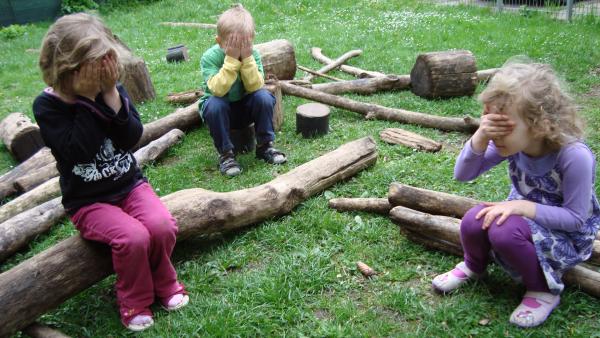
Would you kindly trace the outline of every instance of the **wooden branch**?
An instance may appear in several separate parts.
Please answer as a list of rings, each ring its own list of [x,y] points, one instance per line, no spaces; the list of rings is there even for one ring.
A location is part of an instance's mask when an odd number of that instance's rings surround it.
[[[377,119],[394,121],[419,125],[443,130],[456,131],[472,132],[476,130],[479,124],[479,120],[471,117],[457,118],[444,117],[399,109],[390,108],[374,104],[361,102],[321,92],[315,90],[293,85],[282,81],[281,85],[283,93],[308,99],[355,112],[367,117],[372,117]]]
[[[194,103],[186,107],[176,109],[173,113],[154,121],[144,125],[144,131],[136,147],[141,147],[152,141],[157,139],[171,130],[178,129],[185,131],[200,126],[201,122],[197,103]]]
[[[418,134],[401,129],[397,128],[387,128],[380,132],[380,136],[382,140],[388,143],[397,144],[403,145],[414,149],[419,150],[430,152],[437,152],[442,148],[442,144],[428,138],[422,136]]]
[[[321,77],[336,81],[344,81],[344,80],[325,74],[319,72],[311,69],[310,68],[299,65],[297,65],[297,68],[308,73]],[[302,80],[305,81],[309,81],[305,79],[308,77],[306,77]]]
[[[363,138],[341,146],[335,150],[300,166],[260,186],[232,192],[213,192],[201,189],[189,189],[176,192],[161,198],[177,221],[179,227],[178,240],[184,240],[196,235],[230,231],[248,226],[270,218],[288,213],[301,202],[338,182],[346,179],[375,163],[377,157],[376,144],[372,138]],[[83,240],[78,234],[63,241],[7,271],[0,275],[0,303],[3,309],[0,318],[0,336],[6,336],[32,323],[39,316],[109,275],[111,271],[111,255],[107,246]]]
[[[16,189],[18,193],[22,193],[30,190],[54,177],[59,175],[55,162],[46,165],[26,175],[21,176],[20,178],[16,179],[14,184]]]
[[[341,65],[340,70],[347,73],[360,78],[372,77],[385,76],[386,74],[378,72],[371,71],[367,71],[356,67],[345,65]],[[315,47],[311,47],[311,54],[314,59],[324,64],[330,64],[335,61],[331,59],[322,54],[321,48]]]
[[[24,246],[34,237],[49,230],[59,220],[66,216],[64,209],[61,203],[61,197],[52,198],[60,195],[60,187],[57,177],[44,184],[6,205],[0,208],[3,212],[0,227],[0,262]],[[158,158],[173,145],[179,142],[184,135],[181,130],[174,129],[134,153],[138,165],[142,166]],[[30,201],[36,201],[43,204],[27,210],[25,206],[31,207]],[[19,210],[26,210],[19,214]]]
[[[499,70],[499,68],[492,68],[490,69],[478,71],[477,72],[478,81],[481,82],[488,82]]]
[[[55,161],[48,147],[44,147],[34,154],[34,155],[0,177],[0,198],[4,198],[15,193],[16,189],[14,185],[15,180],[22,176]]]
[[[32,324],[25,328],[22,332],[26,335],[32,338],[70,338],[70,337],[57,330],[36,322]]]
[[[367,95],[382,91],[400,90],[409,88],[410,84],[410,76],[407,75],[398,76],[392,75],[391,75],[377,77],[335,82],[316,84],[311,85],[312,89],[331,94],[337,95],[347,93],[353,93]]]
[[[329,207],[335,209],[339,211],[361,211],[377,213],[379,214],[388,215],[391,207],[387,199],[383,198],[334,198],[330,199],[328,203]]]
[[[199,100],[204,94],[203,90],[199,89],[189,90],[184,92],[176,93],[169,93],[166,98],[166,101],[171,104],[191,104]]]
[[[388,199],[391,206],[402,206],[417,210],[431,214],[448,216],[460,218],[470,209],[478,204],[482,203],[482,201],[441,192],[414,187],[398,183],[391,183],[388,192]]]
[[[353,57],[358,56],[362,54],[362,50],[353,50],[344,54],[335,60],[333,62],[329,63],[317,71],[317,73],[322,74],[324,74],[336,68],[337,68],[343,64],[349,59]],[[303,79],[310,82],[313,78],[315,76],[309,75]]]
[[[159,24],[163,26],[178,27],[187,27],[205,29],[216,29],[216,24],[201,23],[187,22],[160,22]]]
[[[419,236],[434,242],[441,238],[440,243],[434,244],[440,248],[449,247],[445,242],[452,244],[454,248],[460,246],[460,221],[451,217],[441,216],[435,216],[400,206],[396,206],[390,212],[390,216],[393,222],[413,233],[413,239]],[[567,272],[564,283],[578,287],[585,292],[596,297],[600,297],[600,273],[583,267],[581,264],[575,268]],[[428,242],[420,242],[426,245],[433,245]],[[455,254],[457,252],[450,252]]]

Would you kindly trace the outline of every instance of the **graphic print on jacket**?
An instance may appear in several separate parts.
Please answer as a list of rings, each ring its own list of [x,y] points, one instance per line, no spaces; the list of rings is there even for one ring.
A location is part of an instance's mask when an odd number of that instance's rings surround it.
[[[113,182],[119,179],[129,171],[133,163],[133,159],[130,153],[115,148],[112,142],[109,138],[105,138],[103,143],[98,153],[96,154],[92,163],[76,164],[73,168],[72,173],[80,177],[86,182],[91,182],[98,181],[104,178],[108,178],[112,177]]]

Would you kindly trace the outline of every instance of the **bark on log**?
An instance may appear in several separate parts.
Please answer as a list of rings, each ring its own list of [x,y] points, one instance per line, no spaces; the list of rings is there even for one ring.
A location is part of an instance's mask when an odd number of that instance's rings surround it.
[[[55,162],[55,160],[51,153],[50,149],[46,147],[41,149],[28,159],[11,170],[1,176],[0,177],[0,199],[11,195],[15,193],[16,189],[14,185],[15,180],[22,176],[48,164]]]
[[[15,180],[15,188],[19,194],[30,190],[54,177],[59,175],[58,171],[56,167],[56,162],[47,164],[47,165],[37,169],[34,171]]]
[[[34,154],[44,146],[38,126],[31,121],[31,119],[22,113],[11,113],[4,118],[0,123],[0,137],[9,152],[18,162],[22,162]]]
[[[279,39],[281,40],[273,40],[269,42],[258,44],[254,46],[260,53],[264,71],[265,77],[267,79],[274,77],[280,80],[290,80],[294,78],[296,71],[296,59],[293,45],[287,40]]]
[[[386,215],[388,215],[391,208],[391,206],[386,198],[334,198],[330,199],[328,203],[329,207],[335,209],[339,211],[358,211],[371,212]]]
[[[441,215],[460,218],[470,209],[478,204],[482,203],[482,201],[446,193],[425,189],[410,186],[398,183],[391,183],[388,192],[388,199],[391,206],[401,206],[435,215]]]
[[[340,70],[347,73],[360,78],[386,76],[386,74],[378,72],[364,70],[356,67],[345,65],[341,65]],[[314,59],[324,64],[330,64],[335,61],[331,59],[322,54],[322,49],[317,47],[311,47],[311,54]]]
[[[188,27],[206,29],[216,29],[216,24],[199,23],[187,22],[162,22],[159,24],[164,26],[179,27]]]
[[[70,337],[59,331],[42,324],[38,323],[33,323],[23,330],[22,332],[26,335],[32,338],[70,338]]]
[[[435,52],[420,54],[417,58],[411,72],[411,89],[413,93],[419,96],[431,99],[434,98],[446,98],[462,96],[470,96],[474,93],[478,83],[477,68],[474,56],[470,51],[462,50],[456,51]]]
[[[172,113],[155,121],[145,124],[143,133],[136,147],[141,147],[152,141],[157,139],[171,130],[178,129],[185,131],[201,125],[201,120],[199,114],[197,102],[186,107],[177,109]]]
[[[347,93],[353,93],[365,95],[370,95],[377,92],[386,91],[406,89],[410,87],[410,75],[404,75],[400,76],[392,75],[391,75],[377,77],[335,82],[317,84],[311,85],[312,89],[331,94],[336,95]]]
[[[418,134],[401,129],[397,128],[387,128],[380,132],[380,136],[382,140],[388,143],[397,144],[403,145],[417,150],[421,150],[429,152],[437,152],[442,148],[442,144],[428,138],[422,136]]]
[[[276,132],[281,130],[284,120],[284,112],[282,100],[282,92],[281,87],[278,81],[266,81],[264,88],[271,92],[275,97],[276,100],[272,119],[273,127]]]
[[[352,50],[350,51],[345,53],[341,56],[332,62],[327,64],[323,67],[317,71],[317,73],[322,74],[324,74],[336,68],[337,68],[343,64],[349,59],[353,57],[358,56],[362,54],[362,50]],[[303,80],[308,81],[310,82],[314,77],[312,74],[311,75],[307,75]]]
[[[286,94],[304,98],[341,108],[361,114],[368,118],[372,118],[413,124],[450,131],[455,131],[472,132],[476,130],[479,124],[479,120],[468,116],[463,118],[455,118],[438,116],[398,109],[390,108],[374,104],[360,102],[345,98],[290,84],[285,82],[281,82],[282,92]]]
[[[52,198],[60,195],[60,187],[57,177],[41,186],[45,190],[32,190],[27,198],[23,199],[19,197],[19,202],[2,206],[2,217],[13,217],[11,218],[3,218],[0,224],[0,262],[21,248],[37,235],[45,232],[60,219],[66,216],[64,209],[61,204],[61,197]],[[184,135],[182,131],[175,129],[135,152],[134,156],[140,167],[158,158],[173,145],[179,142]],[[24,207],[31,207],[31,201],[36,201],[44,204],[28,209]],[[28,210],[18,214],[18,210]]]
[[[304,66],[298,65],[297,64],[297,68],[312,75],[321,77],[335,81],[343,81],[342,79],[338,78],[316,71]],[[305,75],[305,78],[301,79],[304,81],[308,81]]]
[[[413,233],[413,238],[420,236],[432,242],[420,242],[428,246],[436,245],[441,249],[455,247],[461,247],[460,236],[460,229],[459,220],[450,217],[442,216],[435,216],[400,206],[396,206],[390,212],[390,217],[393,222]],[[566,274],[564,280],[566,284],[578,287],[585,292],[596,297],[600,297],[600,273],[584,267],[580,264]],[[438,243],[433,243],[438,239],[442,240]],[[455,245],[443,244],[447,242]],[[455,251],[450,253],[457,254]]]
[[[166,196],[161,199],[177,220],[179,227],[178,240],[183,240],[195,235],[229,231],[257,223],[269,218],[285,214],[309,197],[340,181],[348,178],[375,163],[377,157],[376,144],[372,138],[363,138],[341,146],[337,149],[292,170],[263,185],[243,190],[223,193],[196,189],[182,190]],[[5,336],[30,324],[39,316],[109,275],[112,271],[110,253],[107,246],[82,240],[77,235],[63,241],[0,275],[0,302],[3,306],[3,314],[0,318],[0,336]]]
[[[54,177],[24,194],[12,200],[0,207],[0,222],[4,222],[12,217],[60,195],[59,177]]]
[[[124,55],[119,58],[119,63],[123,66],[123,71],[121,72],[119,80],[126,89],[132,101],[136,104],[142,102],[149,101],[155,98],[156,94],[152,83],[148,69],[143,59],[134,56],[130,54],[131,55]]]
[[[176,93],[169,93],[167,96],[166,101],[171,104],[191,104],[198,101],[204,94],[203,90],[199,89]]]

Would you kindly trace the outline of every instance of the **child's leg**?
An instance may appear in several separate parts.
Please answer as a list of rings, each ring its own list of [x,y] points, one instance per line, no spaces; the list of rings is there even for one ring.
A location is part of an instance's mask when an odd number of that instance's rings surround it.
[[[258,146],[266,144],[274,141],[275,137],[272,120],[275,103],[275,97],[267,89],[260,89],[245,96],[240,102],[241,108],[245,114],[249,113],[252,121],[255,123],[255,131]]]
[[[212,96],[204,103],[203,118],[209,129],[214,145],[219,153],[219,154],[223,154],[233,149],[233,145],[229,136],[231,107],[229,102],[225,99],[218,97]]]
[[[152,315],[148,307],[154,302],[154,287],[148,254],[150,246],[150,235],[147,229],[136,219],[132,217],[116,206],[104,203],[95,203],[78,210],[72,220],[84,239],[106,243],[111,246],[113,267],[117,276],[116,288],[121,317],[124,325],[128,326],[131,320],[137,315]],[[151,324],[151,319],[146,322]]]
[[[161,300],[168,299],[174,295],[184,293],[183,285],[177,282],[177,275],[170,259],[176,240],[177,228],[176,221],[160,200],[152,188],[149,183],[142,183],[132,190],[130,194],[121,202],[121,206],[125,212],[136,219],[147,229],[150,236],[149,259],[153,283],[156,294]]]

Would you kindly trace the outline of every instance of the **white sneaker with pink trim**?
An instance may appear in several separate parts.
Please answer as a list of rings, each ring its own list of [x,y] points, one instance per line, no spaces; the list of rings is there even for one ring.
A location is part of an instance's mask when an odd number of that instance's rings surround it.
[[[511,323],[524,328],[534,327],[543,324],[553,310],[560,302],[560,295],[555,295],[545,292],[541,292],[527,291],[518,307],[513,312],[510,317],[510,323]]]
[[[469,269],[464,262],[458,263],[454,269],[443,274],[437,276],[432,280],[432,285],[435,290],[445,294],[445,293],[449,293],[457,289],[462,285],[472,279],[477,279],[481,276]]]

